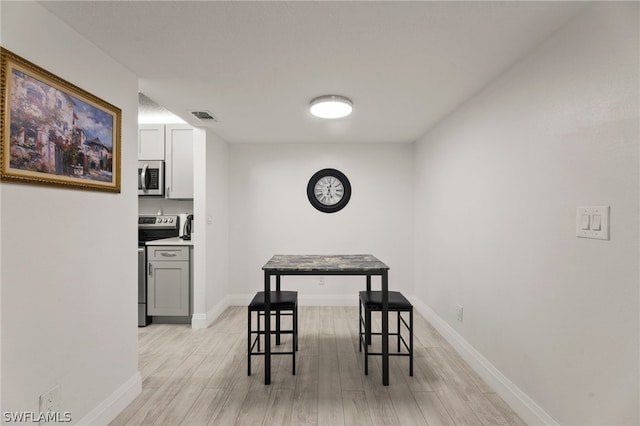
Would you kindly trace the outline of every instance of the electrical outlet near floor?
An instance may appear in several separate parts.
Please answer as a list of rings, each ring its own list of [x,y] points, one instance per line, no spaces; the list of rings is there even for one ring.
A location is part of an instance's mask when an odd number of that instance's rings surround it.
[[[325,284],[325,280],[324,276],[320,276],[319,280],[319,284],[320,286],[324,286]]]
[[[58,385],[57,385],[51,389],[47,392],[43,394],[39,397],[39,409],[40,413],[55,412],[59,412],[59,395],[60,389]]]
[[[463,306],[461,305],[457,305],[457,319],[459,322],[463,322]]]

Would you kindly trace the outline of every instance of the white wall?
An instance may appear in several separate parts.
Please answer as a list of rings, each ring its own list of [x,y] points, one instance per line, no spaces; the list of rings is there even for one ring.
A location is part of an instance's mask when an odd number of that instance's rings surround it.
[[[175,215],[185,213],[194,213],[194,204],[193,200],[174,200],[151,196],[149,197],[139,197],[138,204],[138,214],[149,214],[154,215],[162,211],[163,214]]]
[[[545,413],[560,424],[639,424],[639,412],[639,160],[638,82],[639,62],[638,3],[598,3],[589,8],[420,140],[416,147],[416,204],[415,293],[456,336],[460,337],[541,408],[541,421]],[[575,238],[576,207],[583,205],[611,205],[611,241]],[[456,304],[464,305],[464,323],[456,322]]]
[[[206,245],[207,255],[204,261],[206,265],[206,304],[207,326],[226,308],[229,302],[228,297],[230,292],[229,281],[229,224],[228,173],[229,163],[228,144],[208,129],[206,135],[206,179],[207,185],[205,215],[197,220],[201,229],[206,228]]]
[[[369,253],[375,255],[390,266],[390,287],[406,291],[411,289],[413,248],[412,233],[413,207],[412,145],[382,144],[236,144],[230,145],[229,197],[230,203],[230,292],[237,297],[234,303],[247,303],[241,296],[253,294],[262,288],[263,280],[262,266],[275,254],[348,254]],[[362,290],[362,277],[327,276],[325,286],[318,286],[319,277],[301,277],[287,278],[282,282],[286,289],[298,290],[301,304],[357,304],[357,291]],[[315,172],[324,168],[335,168],[346,174],[352,186],[351,200],[343,210],[331,214],[321,213],[310,205],[306,192],[308,181]]]
[[[113,194],[4,183],[0,184],[2,237],[1,280],[2,302],[1,318],[2,334],[2,411],[23,411],[38,412],[38,396],[56,385],[60,385],[61,411],[70,411],[74,423],[80,421],[104,424],[140,391],[140,378],[137,367],[136,235],[137,196],[136,192],[137,78],[34,2],[2,2],[1,40],[2,46],[122,109],[121,194]]]
[[[228,174],[228,144],[208,129],[196,129],[194,141],[194,231],[192,238],[194,245],[194,311],[191,325],[195,328],[206,328],[222,313],[229,303],[228,273],[229,269]]]

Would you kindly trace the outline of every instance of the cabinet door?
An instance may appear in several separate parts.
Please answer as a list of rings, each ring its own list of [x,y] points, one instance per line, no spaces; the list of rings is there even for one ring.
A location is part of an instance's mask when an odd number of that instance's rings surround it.
[[[148,262],[147,279],[148,286],[147,293],[147,309],[149,315],[170,316],[186,316],[190,314],[189,281],[189,262],[181,261],[155,261]]]
[[[187,125],[166,125],[166,160],[165,167],[166,191],[166,198],[179,199],[193,199],[194,174],[193,171],[193,128]]]
[[[139,124],[138,149],[138,160],[165,160],[165,127],[161,124]]]

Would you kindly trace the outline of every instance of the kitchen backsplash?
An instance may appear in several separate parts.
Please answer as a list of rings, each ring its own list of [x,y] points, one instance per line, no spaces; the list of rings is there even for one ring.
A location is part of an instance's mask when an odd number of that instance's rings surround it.
[[[193,200],[177,200],[165,199],[161,197],[156,198],[152,197],[139,197],[138,202],[139,207],[138,212],[140,214],[157,214],[161,209],[163,214],[193,213]]]

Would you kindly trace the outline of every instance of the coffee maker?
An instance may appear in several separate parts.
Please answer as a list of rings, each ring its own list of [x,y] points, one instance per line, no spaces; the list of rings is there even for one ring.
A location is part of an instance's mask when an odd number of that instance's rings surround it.
[[[194,215],[191,214],[187,215],[183,225],[183,230],[181,238],[184,240],[190,240],[191,238],[192,228],[193,216]]]

